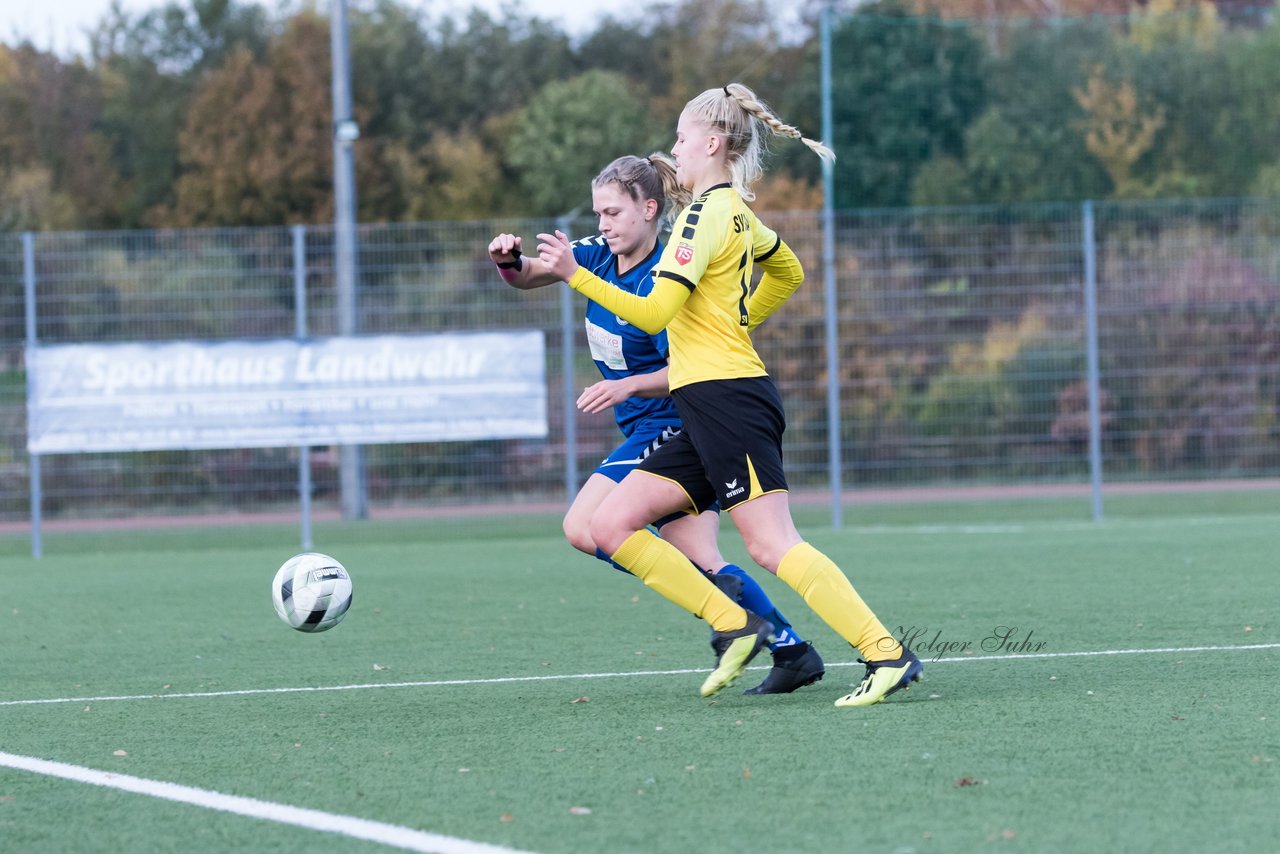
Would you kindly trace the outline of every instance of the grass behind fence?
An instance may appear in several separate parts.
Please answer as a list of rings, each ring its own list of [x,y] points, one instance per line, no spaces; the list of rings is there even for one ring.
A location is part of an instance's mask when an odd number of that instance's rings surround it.
[[[839,561],[892,629],[913,632],[929,661],[924,683],[872,710],[836,710],[831,704],[861,672],[854,655],[782,583],[762,579],[781,607],[829,660],[827,679],[790,696],[697,698],[697,688],[711,659],[705,627],[636,582],[568,549],[553,517],[318,525],[316,547],[342,558],[355,577],[356,603],[343,625],[323,636],[294,633],[276,619],[267,592],[275,567],[297,549],[294,527],[49,535],[44,560],[32,561],[17,534],[0,539],[0,750],[536,851],[940,851],[1007,850],[1253,851],[1279,836],[1280,746],[1273,691],[1280,649],[1239,647],[1280,642],[1275,615],[1275,494],[1236,495],[1119,497],[1108,502],[1108,521],[1090,523],[1086,504],[1020,502],[851,507],[845,531],[827,530],[820,507],[800,512],[805,534]],[[14,851],[387,850],[368,843],[0,768],[0,838]],[[207,696],[213,692],[360,685],[349,690]],[[1033,652],[1124,651],[1092,657],[1008,658]],[[725,528],[725,551],[742,559],[737,535]],[[1016,630],[1005,643],[989,641],[1002,625]],[[13,705],[34,698],[68,702]]]

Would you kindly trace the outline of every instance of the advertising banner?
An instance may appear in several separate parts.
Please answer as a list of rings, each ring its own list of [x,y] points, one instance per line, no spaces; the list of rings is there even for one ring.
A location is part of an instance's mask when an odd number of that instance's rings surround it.
[[[508,438],[541,438],[547,435],[544,337],[540,330],[406,336],[399,335],[292,340],[51,345],[28,349],[28,449],[33,454],[178,449],[251,448],[310,445],[434,442]]]

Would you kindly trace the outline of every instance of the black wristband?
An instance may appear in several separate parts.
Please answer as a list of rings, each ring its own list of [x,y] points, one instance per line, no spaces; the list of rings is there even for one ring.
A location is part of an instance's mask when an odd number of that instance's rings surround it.
[[[522,261],[521,254],[519,249],[514,249],[511,254],[514,256],[514,260],[510,262],[495,262],[497,267],[501,269],[513,269],[519,272],[522,268]]]

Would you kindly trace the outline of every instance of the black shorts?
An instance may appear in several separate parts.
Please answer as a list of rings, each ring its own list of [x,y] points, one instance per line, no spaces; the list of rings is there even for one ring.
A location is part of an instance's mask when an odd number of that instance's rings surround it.
[[[781,446],[785,417],[777,389],[769,376],[697,382],[671,392],[685,428],[680,434],[640,463],[638,469],[674,482],[683,488],[696,512],[703,512],[717,501],[726,511],[743,502],[768,493],[787,490]]]

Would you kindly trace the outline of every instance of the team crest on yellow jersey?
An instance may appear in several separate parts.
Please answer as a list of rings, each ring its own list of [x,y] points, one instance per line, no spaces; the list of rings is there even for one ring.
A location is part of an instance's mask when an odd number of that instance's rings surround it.
[[[681,242],[678,246],[674,254],[675,259],[682,265],[689,263],[694,257],[694,248],[689,244]]]

